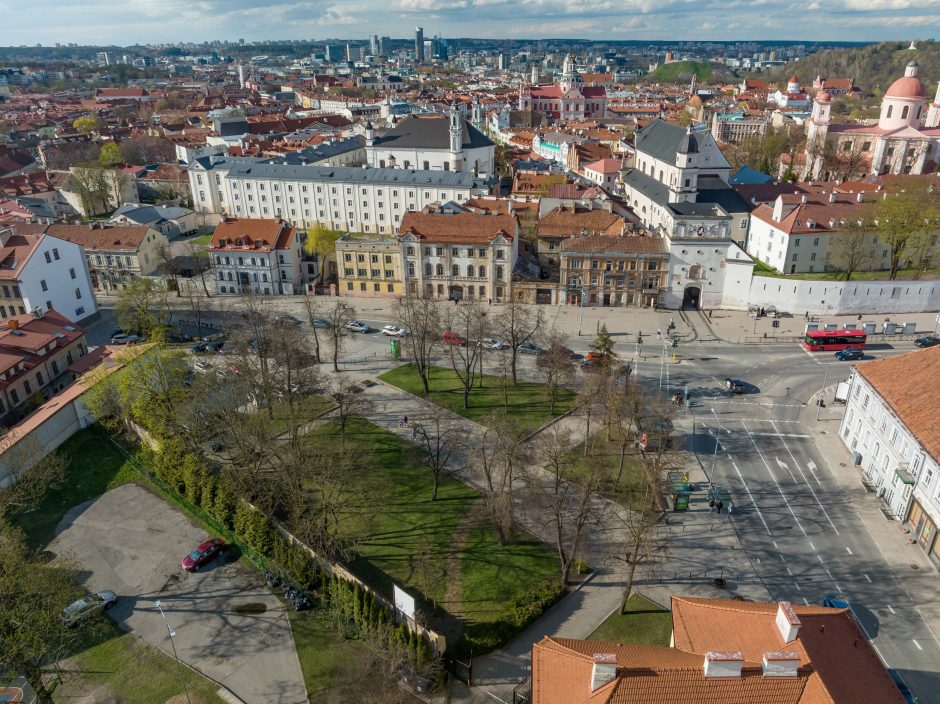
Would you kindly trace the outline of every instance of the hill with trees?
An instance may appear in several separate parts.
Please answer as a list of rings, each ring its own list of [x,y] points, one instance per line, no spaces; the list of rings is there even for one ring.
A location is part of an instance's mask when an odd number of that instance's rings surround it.
[[[906,65],[915,58],[919,65],[919,75],[928,87],[928,95],[932,96],[937,82],[940,78],[940,43],[932,40],[918,42],[916,50],[909,49],[909,42],[885,42],[874,45],[822,51],[790,63],[773,75],[777,80],[784,81],[795,72],[804,87],[809,86],[817,76],[837,78],[852,77],[863,93],[880,96],[894,80],[903,75]]]
[[[701,61],[685,60],[662,64],[649,74],[650,78],[665,82],[688,82],[694,73],[700,82],[719,81],[729,80],[735,77],[734,73],[724,65]]]

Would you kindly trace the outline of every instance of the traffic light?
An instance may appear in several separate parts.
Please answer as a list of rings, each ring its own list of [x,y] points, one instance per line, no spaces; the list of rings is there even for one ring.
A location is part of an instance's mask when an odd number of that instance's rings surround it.
[[[672,346],[673,348],[677,348],[678,346],[678,338],[674,338],[672,341]]]
[[[772,321],[772,327],[775,328],[779,328],[780,326],[780,321],[776,319]]]

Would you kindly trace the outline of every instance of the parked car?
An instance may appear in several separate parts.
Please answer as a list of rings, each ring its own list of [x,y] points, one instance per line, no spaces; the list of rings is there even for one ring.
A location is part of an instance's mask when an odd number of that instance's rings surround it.
[[[457,333],[450,331],[445,331],[442,335],[441,340],[444,344],[463,346],[467,345],[467,340]]]
[[[850,608],[849,602],[841,598],[834,595],[828,595],[822,601],[822,606],[830,608],[843,609]]]
[[[204,373],[208,372],[211,368],[211,366],[208,362],[200,360],[195,362],[193,366],[193,371],[200,373]]]
[[[382,328],[382,334],[386,336],[397,337],[404,337],[407,333],[406,329],[393,325],[387,325]]]
[[[361,333],[368,333],[371,329],[366,323],[356,320],[346,323],[345,328],[351,331]]]
[[[544,350],[538,346],[533,343],[529,342],[525,342],[518,346],[518,351],[523,354],[533,355],[537,355],[543,352]]]
[[[97,593],[90,594],[74,602],[64,609],[61,615],[62,622],[67,627],[71,627],[108,609],[116,603],[117,596],[113,591],[103,590]]]
[[[287,314],[282,314],[274,317],[273,322],[280,325],[300,326],[302,325],[302,321],[295,317],[291,315]]]
[[[483,338],[481,341],[482,346],[487,349],[497,350],[501,350],[508,349],[509,347],[508,343],[502,341],[494,338]]]
[[[190,351],[195,354],[205,352],[208,346],[209,342],[198,342],[190,347]]]
[[[935,335],[931,334],[915,340],[914,343],[916,347],[922,348],[931,347],[940,344],[940,336]]]
[[[225,344],[225,340],[216,340],[208,343],[206,347],[206,351],[209,352],[221,353],[223,348]]]
[[[590,351],[583,356],[586,361],[596,361],[600,362],[608,360],[614,354],[606,354],[601,352],[595,351]]]
[[[225,542],[219,538],[213,538],[202,543],[187,554],[183,559],[181,563],[182,569],[186,571],[196,571],[215,557],[225,548]]]
[[[143,341],[144,338],[135,334],[130,334],[122,333],[112,337],[110,340],[110,345],[129,345],[138,343]]]
[[[319,329],[328,329],[332,327],[331,323],[327,320],[322,318],[314,318],[313,323],[313,327]]]
[[[742,380],[733,378],[725,378],[725,387],[729,392],[737,394],[742,394],[746,392],[746,385]]]
[[[857,349],[843,349],[834,353],[834,357],[839,361],[860,360],[864,358],[864,354],[863,350]]]

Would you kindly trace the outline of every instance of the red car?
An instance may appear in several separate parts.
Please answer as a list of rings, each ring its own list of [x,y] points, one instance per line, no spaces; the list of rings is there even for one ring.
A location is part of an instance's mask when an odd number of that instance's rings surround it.
[[[225,543],[222,539],[214,538],[204,542],[191,551],[181,562],[181,567],[186,571],[197,571],[203,565],[210,561],[224,549]]]
[[[442,334],[441,339],[443,343],[451,345],[464,346],[467,344],[467,340],[457,333],[451,331],[447,331]]]

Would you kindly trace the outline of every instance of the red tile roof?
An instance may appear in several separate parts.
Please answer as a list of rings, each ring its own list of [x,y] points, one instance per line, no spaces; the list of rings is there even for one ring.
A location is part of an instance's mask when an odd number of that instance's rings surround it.
[[[940,374],[940,345],[873,361],[857,363],[857,371],[878,393],[905,426],[936,462],[940,462],[940,425],[937,421],[936,389]]]
[[[464,213],[447,214],[410,211],[405,214],[399,227],[400,234],[412,233],[418,235],[422,241],[433,243],[437,242],[456,243],[488,243],[500,235],[512,239],[516,236],[518,229],[518,222],[515,215],[508,214]]]
[[[247,250],[254,249],[268,250],[273,249],[288,249],[292,244],[295,237],[295,229],[286,223],[278,220],[225,218],[217,225],[209,245],[209,249],[243,249]]]

